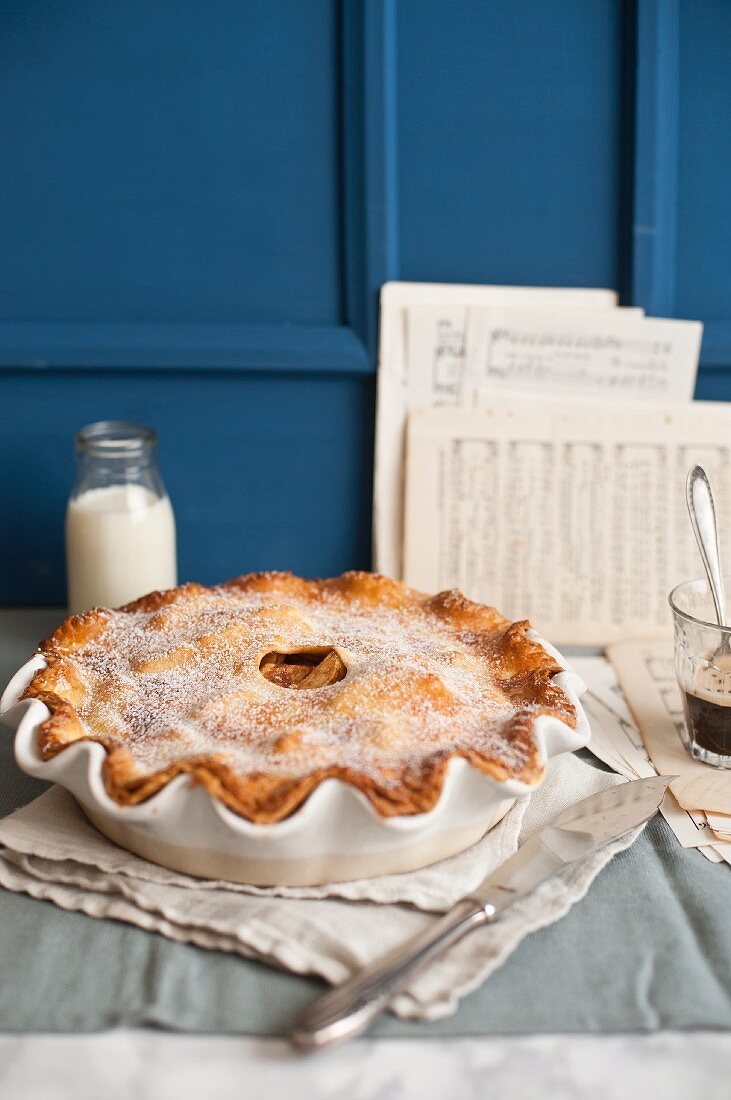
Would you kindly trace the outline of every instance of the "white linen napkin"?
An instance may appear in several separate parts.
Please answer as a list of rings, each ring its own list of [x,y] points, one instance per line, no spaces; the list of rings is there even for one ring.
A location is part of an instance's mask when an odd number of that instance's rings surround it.
[[[122,920],[180,941],[257,958],[300,974],[316,974],[335,984],[413,935],[476,886],[524,841],[571,803],[623,781],[619,776],[602,772],[567,754],[550,763],[545,781],[529,801],[516,804],[496,827],[467,851],[416,872],[318,887],[261,888],[192,878],[142,860],[111,843],[89,823],[68,793],[57,786],[0,822],[0,885],[96,917]],[[637,831],[549,880],[513,907],[495,924],[471,934],[413,982],[409,990],[394,1001],[392,1008],[400,1017],[433,1020],[455,1012],[460,999],[478,987],[509,956],[526,935],[559,919],[581,898],[614,854],[630,846]]]

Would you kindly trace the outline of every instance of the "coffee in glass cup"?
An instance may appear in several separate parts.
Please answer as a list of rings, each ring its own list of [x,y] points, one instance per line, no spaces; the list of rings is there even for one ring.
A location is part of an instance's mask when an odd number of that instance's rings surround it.
[[[682,697],[685,717],[684,745],[693,758],[716,767],[731,768],[731,653],[723,638],[731,640],[731,628],[722,628],[716,623],[713,604],[707,579],[689,581],[676,587],[670,595],[675,631],[675,670]],[[731,577],[728,577],[726,590],[731,592]]]

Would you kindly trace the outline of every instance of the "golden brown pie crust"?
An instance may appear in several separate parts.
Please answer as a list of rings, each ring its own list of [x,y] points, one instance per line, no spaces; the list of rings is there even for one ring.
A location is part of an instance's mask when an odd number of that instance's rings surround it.
[[[528,621],[511,623],[494,609],[471,602],[455,590],[429,597],[382,576],[355,571],[327,580],[305,580],[288,573],[265,572],[246,575],[210,589],[193,583],[148,595],[115,611],[99,609],[68,618],[38,647],[48,666],[35,674],[23,697],[41,699],[51,712],[39,731],[39,751],[47,760],[78,740],[95,740],[105,747],[104,779],[109,795],[122,806],[143,802],[183,772],[242,817],[257,823],[277,822],[293,813],[321,781],[333,776],[361,790],[382,817],[427,812],[438,802],[448,761],[457,755],[494,779],[538,784],[545,769],[533,733],[537,715],[554,715],[573,729],[578,716],[568,697],[551,679],[561,668],[542,646],[527,636]],[[279,673],[269,680],[259,666],[269,653],[289,654],[310,648],[336,652],[346,666],[346,678],[302,691]]]

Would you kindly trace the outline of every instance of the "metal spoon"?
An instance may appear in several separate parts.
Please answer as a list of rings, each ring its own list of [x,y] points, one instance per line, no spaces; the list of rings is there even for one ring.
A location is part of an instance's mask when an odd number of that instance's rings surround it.
[[[714,500],[708,476],[702,466],[696,465],[688,473],[686,484],[686,497],[691,522],[706,573],[715,609],[718,625],[723,628],[727,626],[726,617],[726,604],[722,571],[718,529]],[[722,631],[721,642],[712,657],[713,664],[717,664],[717,658],[731,655],[731,639],[728,632]]]

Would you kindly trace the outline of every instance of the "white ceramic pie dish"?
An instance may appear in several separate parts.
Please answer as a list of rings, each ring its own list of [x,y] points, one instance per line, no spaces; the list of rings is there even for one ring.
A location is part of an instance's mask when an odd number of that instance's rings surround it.
[[[498,822],[517,799],[527,797],[535,788],[516,781],[498,782],[456,757],[450,762],[439,802],[429,813],[382,818],[361,791],[334,778],[322,782],[292,816],[275,824],[253,824],[231,811],[201,787],[180,775],[145,803],[122,807],[107,795],[101,774],[106,749],[94,741],[75,743],[47,761],[38,752],[38,727],[50,715],[47,707],[37,699],[19,700],[35,672],[46,664],[43,657],[37,654],[14,675],[0,699],[0,718],[16,730],[14,747],[17,765],[32,776],[61,785],[72,793],[90,820],[112,841],[148,860],[194,876],[260,885],[311,885],[411,871],[464,850]],[[588,744],[589,724],[578,699],[586,687],[555,649],[531,633],[565,669],[554,678],[577,710],[576,729],[551,716],[538,716],[534,732],[545,760]]]

